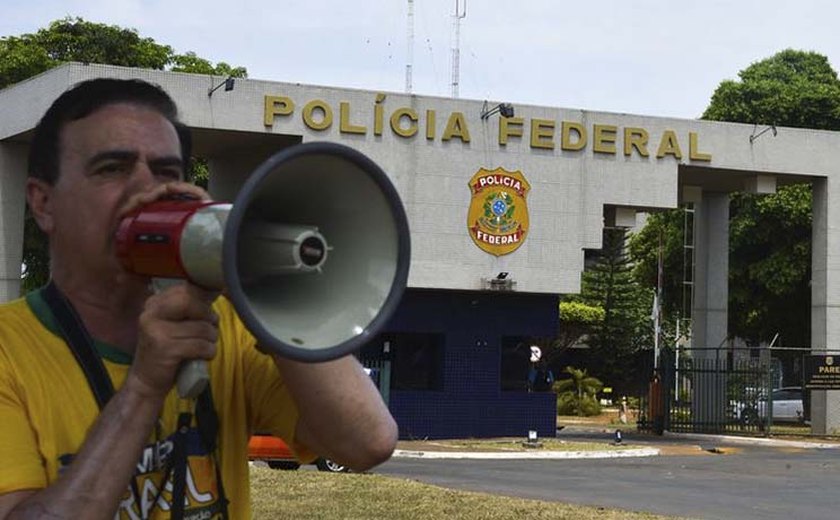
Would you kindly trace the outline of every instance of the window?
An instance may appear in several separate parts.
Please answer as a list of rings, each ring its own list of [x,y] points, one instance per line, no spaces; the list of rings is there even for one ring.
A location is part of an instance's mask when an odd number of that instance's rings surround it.
[[[773,401],[792,401],[790,400],[801,401],[802,399],[802,393],[800,389],[779,389],[773,391],[772,396]]]
[[[530,364],[530,343],[527,338],[520,336],[508,336],[502,338],[500,365],[500,389],[503,391],[526,391]]]
[[[378,357],[391,360],[391,388],[397,390],[442,390],[443,384],[443,371],[444,335],[432,333],[389,333],[381,335],[362,350],[360,358],[367,359]],[[389,354],[385,353],[384,345],[387,341]]]

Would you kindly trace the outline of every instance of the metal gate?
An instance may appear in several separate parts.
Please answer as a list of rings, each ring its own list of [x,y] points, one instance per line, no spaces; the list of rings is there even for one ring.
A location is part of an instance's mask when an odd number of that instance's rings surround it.
[[[678,354],[671,350],[663,350],[660,356],[660,369],[647,372],[652,374],[647,390],[640,398],[640,405],[638,425],[639,429],[660,434],[664,431],[702,433],[768,433],[773,421],[772,393],[774,372],[771,363],[763,362],[758,358],[737,359],[733,357],[731,348],[681,349]]]

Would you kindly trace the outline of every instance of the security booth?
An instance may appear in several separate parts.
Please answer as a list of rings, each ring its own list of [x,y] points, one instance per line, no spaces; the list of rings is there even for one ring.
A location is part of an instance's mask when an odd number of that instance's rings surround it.
[[[388,361],[390,365],[390,395],[388,404],[398,424],[402,438],[446,438],[508,436],[525,436],[529,430],[536,430],[542,436],[554,437],[556,429],[556,394],[552,392],[529,392],[527,388],[529,336],[545,337],[555,333],[558,319],[557,297],[553,295],[526,295],[514,293],[412,290],[404,296],[402,304],[389,325],[389,330],[362,350],[361,356],[364,362]]]
[[[70,63],[0,91],[0,194],[3,202],[0,211],[0,298],[8,300],[19,296],[26,157],[32,129],[51,102],[74,83],[97,77],[139,78],[161,85],[175,100],[193,134],[195,154],[209,161],[209,192],[218,200],[232,200],[258,166],[278,151],[315,140],[344,144],[366,155],[383,169],[401,197],[410,229],[411,257],[406,293],[389,323],[359,352],[362,359],[379,366],[388,403],[404,438],[518,435],[537,429],[540,436],[554,436],[555,404],[553,393],[526,391],[528,338],[554,336],[558,325],[558,295],[579,292],[585,250],[600,249],[604,226],[634,226],[637,213],[694,204],[696,258],[692,312],[693,346],[715,346],[727,337],[728,193],[741,190],[765,193],[786,182],[810,182],[814,191],[812,345],[815,354],[836,347],[840,332],[840,263],[831,260],[840,248],[840,187],[829,181],[840,175],[840,135],[830,132],[783,128],[771,133],[746,125],[522,105],[513,100],[478,101],[244,79],[238,79],[232,89],[212,89],[226,78],[200,75]],[[840,399],[836,390],[813,390],[813,431],[823,433],[840,427]],[[377,225],[358,234],[359,242],[375,248]],[[300,196],[317,202],[319,189]],[[334,189],[327,180],[318,188]]]

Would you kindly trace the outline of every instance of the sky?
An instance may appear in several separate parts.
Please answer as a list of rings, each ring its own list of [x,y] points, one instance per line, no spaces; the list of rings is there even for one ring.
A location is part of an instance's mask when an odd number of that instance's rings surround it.
[[[211,61],[246,67],[250,78],[393,92],[406,92],[406,65],[411,62],[413,94],[452,97],[455,3],[467,15],[460,20],[459,98],[681,118],[699,118],[722,79],[737,79],[740,70],[785,48],[816,51],[828,57],[836,71],[840,65],[840,3],[835,0],[679,0],[602,0],[598,1],[534,0],[414,0],[414,56],[409,60],[408,0],[227,0],[0,0],[0,37],[34,32],[53,21],[68,16],[131,28],[180,52],[191,51]]]

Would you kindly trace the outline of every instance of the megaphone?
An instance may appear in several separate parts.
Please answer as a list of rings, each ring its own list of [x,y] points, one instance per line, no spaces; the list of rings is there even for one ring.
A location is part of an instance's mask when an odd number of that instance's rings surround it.
[[[381,330],[398,306],[408,280],[410,239],[406,214],[396,189],[379,166],[358,151],[339,144],[318,142],[292,146],[270,157],[253,172],[231,204],[193,200],[162,200],[149,204],[123,218],[116,234],[116,253],[127,270],[150,278],[185,279],[208,289],[223,290],[261,349],[298,361],[313,362],[332,360],[359,349]],[[203,391],[208,379],[205,363],[193,361],[179,371],[177,386],[182,397],[195,397]]]

